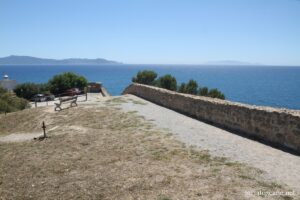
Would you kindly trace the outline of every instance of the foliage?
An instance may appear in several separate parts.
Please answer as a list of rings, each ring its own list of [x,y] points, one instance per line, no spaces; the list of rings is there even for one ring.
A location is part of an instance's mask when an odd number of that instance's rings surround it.
[[[181,84],[178,88],[178,92],[182,93],[186,93],[186,84],[185,83],[181,83]]]
[[[6,92],[5,89],[1,88],[0,89],[0,113],[11,112],[12,112],[25,109],[25,108],[29,108],[30,106],[28,101],[22,98],[19,98],[10,93]]]
[[[210,91],[209,89],[208,96],[214,98],[225,99],[225,95],[217,89],[211,89]]]
[[[27,82],[28,83],[18,84],[14,90],[15,93],[18,97],[23,98],[29,100],[31,100],[34,96],[36,94],[49,94],[49,88],[48,84],[42,83],[43,84],[39,84]]]
[[[157,79],[156,80],[157,74],[153,71],[143,70],[145,71],[139,71],[136,76],[132,78],[132,81],[135,82],[143,84],[152,85],[156,86],[170,90],[175,91],[177,90],[177,83],[176,78],[172,76],[169,74],[162,76]],[[181,83],[178,87],[178,92],[190,94],[210,97],[214,98],[225,99],[225,95],[220,91],[217,89],[212,89],[210,90],[206,87],[202,87],[198,89],[198,84],[195,80],[191,79],[186,83]]]
[[[142,70],[144,71],[139,71],[136,76],[132,78],[132,82],[140,83],[142,84],[153,85],[155,80],[157,76],[157,73],[153,71],[149,70]]]
[[[199,89],[199,93],[197,93],[201,96],[208,96],[208,91],[209,91],[207,87],[203,87]]]
[[[18,84],[14,90],[14,91],[18,97],[19,97],[29,100],[36,94],[40,91],[39,90],[38,84],[32,83],[27,82],[29,83]]]
[[[196,81],[192,79],[186,84],[185,89],[185,93],[192,94],[196,95],[197,93],[198,85]]]
[[[52,94],[50,92],[49,84],[47,83],[39,83],[41,84],[37,84],[39,94],[40,93],[41,94],[46,94],[44,95],[48,94]]]
[[[1,87],[0,88],[0,95],[6,93],[7,91],[7,90]]]
[[[49,88],[52,94],[61,94],[63,93],[68,89],[74,88],[85,89],[83,88],[87,86],[87,79],[84,77],[71,72],[68,72],[60,74],[54,76],[53,78],[48,81]]]
[[[83,89],[83,87],[87,86],[87,80],[83,77],[70,72],[65,73],[61,74],[55,76],[46,83],[37,84],[28,82],[22,84],[18,84],[14,91],[18,97],[24,98],[28,100],[30,100],[37,94],[43,94],[47,95],[56,94],[60,94],[65,92],[65,90],[72,88],[76,88]]]
[[[168,75],[162,76],[160,77],[157,82],[157,86],[163,88],[174,91],[178,90],[177,89],[177,83],[176,78],[170,75],[171,74],[166,74]]]
[[[213,89],[209,90],[207,87],[203,87],[199,88],[199,92],[198,89],[198,85],[196,81],[191,79],[188,83],[183,83],[179,86],[178,91],[178,92],[183,93],[192,94],[196,95],[197,94],[201,96],[205,96],[214,98],[225,99],[225,95],[220,91],[217,89]]]
[[[198,86],[198,85],[196,81],[192,79],[190,80],[186,83],[183,83],[179,86],[178,91],[178,92],[183,93],[192,94],[196,95],[198,91],[197,92]]]

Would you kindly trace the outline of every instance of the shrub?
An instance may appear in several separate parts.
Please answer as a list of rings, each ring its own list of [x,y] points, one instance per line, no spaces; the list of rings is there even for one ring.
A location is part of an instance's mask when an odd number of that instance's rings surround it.
[[[7,91],[7,90],[1,87],[0,88],[0,95],[6,93]]]
[[[181,84],[178,88],[178,92],[182,93],[186,93],[186,84],[185,83],[181,83]]]
[[[197,93],[198,85],[196,81],[191,79],[186,85],[185,89],[185,93],[192,94],[196,95]]]
[[[39,84],[31,83],[27,82],[29,83],[18,84],[14,90],[14,91],[18,97],[23,98],[29,100],[30,100],[33,98],[35,94],[50,94],[49,88],[48,84],[43,83]]]
[[[208,96],[214,98],[225,99],[225,95],[217,89],[213,89],[209,90],[207,97]]]
[[[61,94],[63,93],[68,89],[74,88],[85,89],[83,88],[87,86],[87,79],[84,77],[71,72],[68,72],[60,74],[54,76],[53,78],[48,81],[49,88],[52,94]]]
[[[178,92],[183,93],[191,94],[196,95],[198,91],[197,92],[198,86],[198,85],[196,81],[192,79],[187,82],[189,83],[183,83],[179,86],[178,91]]]
[[[199,93],[197,93],[201,96],[208,96],[208,91],[209,91],[207,87],[203,87],[199,89]]]
[[[39,92],[39,93],[44,94],[50,94],[50,90],[49,85],[48,83],[39,83],[41,84],[37,84],[37,85]]]
[[[149,85],[153,85],[155,80],[157,76],[157,73],[153,72],[155,71],[146,70],[142,70],[144,71],[139,71],[136,76],[132,78],[132,82],[133,82]]]
[[[174,91],[178,90],[177,89],[177,83],[176,78],[172,76],[169,74],[166,75],[161,77],[160,77],[157,82],[157,86],[163,88]]]
[[[21,84],[18,84],[14,90],[14,91],[18,97],[19,97],[29,100],[36,94],[38,94],[39,90],[38,84],[30,83],[25,83]]]
[[[132,81],[138,83],[150,85],[152,85],[170,90],[175,91],[176,91],[178,87],[178,92],[183,93],[191,94],[195,95],[206,96],[214,98],[225,99],[225,95],[220,91],[217,89],[213,89],[209,90],[207,87],[203,87],[198,89],[198,85],[196,81],[192,79],[190,79],[187,83],[183,83],[182,82],[180,86],[177,86],[177,82],[175,77],[174,77],[169,74],[162,76],[157,79],[156,80],[157,74],[153,71],[143,70],[145,71],[139,71],[136,76],[132,78]]]
[[[10,93],[6,92],[2,93],[5,90],[1,89],[0,88],[1,94],[0,92],[0,113],[11,112],[12,112],[25,109],[25,108],[29,108],[30,106],[28,101],[24,99],[20,98],[17,97]]]

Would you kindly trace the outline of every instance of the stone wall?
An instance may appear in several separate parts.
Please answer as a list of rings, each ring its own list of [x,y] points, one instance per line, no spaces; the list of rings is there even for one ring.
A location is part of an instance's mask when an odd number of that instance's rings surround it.
[[[217,126],[223,128],[267,142],[271,144],[289,149],[294,151],[300,154],[300,111],[260,106],[255,106],[216,99],[179,93],[160,88],[134,83],[129,86],[124,90],[123,94],[132,94],[152,102],[187,115]]]

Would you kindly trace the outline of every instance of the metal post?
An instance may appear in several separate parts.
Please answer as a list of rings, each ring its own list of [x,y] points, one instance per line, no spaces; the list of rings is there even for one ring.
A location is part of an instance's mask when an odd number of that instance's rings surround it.
[[[42,125],[44,136],[44,138],[48,137],[46,135],[46,128],[44,120],[42,124]]]
[[[88,98],[87,94],[88,90],[87,92],[87,87],[84,88],[84,89],[86,97],[86,102]]]
[[[35,108],[37,108],[37,99],[35,97]]]

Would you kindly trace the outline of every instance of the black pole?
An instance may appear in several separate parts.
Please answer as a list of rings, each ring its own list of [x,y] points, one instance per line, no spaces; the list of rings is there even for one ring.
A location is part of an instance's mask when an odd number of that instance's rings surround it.
[[[46,135],[46,128],[44,120],[42,124],[42,125],[44,136],[44,138],[48,137]]]
[[[87,94],[88,92],[88,88],[86,87],[83,89],[85,90],[86,100],[86,102],[88,98]]]

